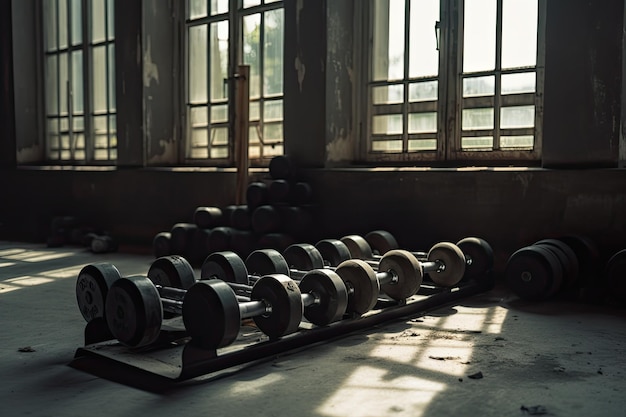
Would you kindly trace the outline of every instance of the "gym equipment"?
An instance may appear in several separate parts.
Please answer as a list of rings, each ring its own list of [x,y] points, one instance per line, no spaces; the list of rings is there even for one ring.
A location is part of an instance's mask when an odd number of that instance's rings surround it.
[[[105,304],[108,292],[112,284],[121,278],[121,274],[115,266],[108,263],[96,263],[84,266],[79,273],[76,283],[76,297],[79,309],[84,319],[89,322],[97,318],[105,318]]]
[[[451,287],[459,283],[464,276],[467,260],[464,254],[458,246],[449,242],[439,242],[432,247],[426,255],[425,260],[420,262],[424,273],[428,273],[431,280],[437,285],[447,287]],[[352,258],[370,261],[375,265],[381,258],[375,256],[365,238],[358,235],[347,235],[340,239],[350,250]],[[412,253],[414,257],[418,256],[423,257],[424,253],[420,252],[416,253]]]
[[[223,214],[221,209],[217,207],[212,207],[202,206],[196,208],[193,215],[193,220],[197,227],[202,229],[206,229],[222,225],[223,223]]]
[[[336,266],[342,262],[352,258],[348,247],[339,239],[322,239],[315,244],[315,248],[319,251],[324,261],[325,265]]]
[[[171,232],[164,231],[156,234],[153,240],[153,253],[156,258],[169,255],[171,254]]]
[[[520,248],[511,255],[507,262],[504,273],[505,280],[512,291],[522,299],[533,301],[545,300],[555,294],[561,286],[563,279],[563,268],[557,255],[545,245],[533,245]]]
[[[224,281],[217,279],[208,279],[199,281],[186,292],[183,302],[183,319],[187,333],[208,348],[215,349],[229,345],[236,339],[243,319],[252,318],[259,329],[272,340],[296,332],[301,322],[304,304],[314,302],[314,296],[301,293],[299,287],[287,276],[275,274],[261,277],[253,287],[250,295],[251,301],[239,303],[233,289]]]
[[[171,254],[186,256],[190,248],[193,237],[193,234],[198,227],[195,223],[186,223],[177,223],[173,225],[170,231],[171,236],[170,240],[171,250]]]
[[[463,280],[482,280],[491,283],[492,279],[490,273],[493,268],[494,260],[493,250],[489,244],[484,239],[476,237],[467,237],[455,243],[461,249],[465,256],[466,260],[466,266]],[[360,251],[360,259],[374,259],[390,250],[399,248],[398,244],[394,236],[389,232],[385,230],[375,230],[366,234],[364,239],[370,247],[365,246],[362,240],[352,243],[357,246],[353,248],[358,255]],[[421,261],[427,260],[428,253],[424,252],[411,252]],[[372,255],[368,255],[371,251]]]
[[[251,183],[247,186],[246,193],[246,202],[249,209],[253,210],[262,205],[267,204],[268,200],[268,187],[264,182],[256,181]]]
[[[325,325],[340,319],[345,312],[348,301],[347,291],[340,277],[331,270],[316,270],[306,274],[296,284],[303,295],[302,300],[304,311],[304,317],[313,324],[320,326]],[[201,280],[219,279],[230,284],[233,290],[244,295],[251,294],[254,288],[263,277],[276,275],[288,277],[289,270],[278,265],[273,273],[253,277],[254,285],[250,286],[251,277],[243,260],[236,254],[232,252],[220,252],[209,255],[201,267]]]
[[[294,179],[297,175],[295,163],[286,155],[280,155],[271,159],[269,165],[269,172],[272,179]]]
[[[604,272],[605,278],[607,285],[608,293],[618,301],[622,303],[626,303],[626,248],[617,252],[611,256],[606,265]]]
[[[552,251],[558,258],[563,270],[563,277],[561,289],[567,289],[575,286],[578,280],[579,268],[579,263],[575,252],[571,248],[571,247],[562,241],[557,239],[543,239],[534,243],[533,245],[541,245]]]

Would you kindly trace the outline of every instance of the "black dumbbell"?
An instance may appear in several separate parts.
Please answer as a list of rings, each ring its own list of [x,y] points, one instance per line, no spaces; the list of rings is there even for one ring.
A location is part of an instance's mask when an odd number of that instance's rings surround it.
[[[345,287],[340,277],[331,270],[317,270],[302,277],[297,284],[302,294],[302,302],[304,310],[304,317],[313,324],[323,326],[338,320],[344,315],[348,301],[348,295]],[[230,284],[234,291],[239,291],[243,295],[251,292],[258,282],[258,276],[255,276],[254,285],[250,286],[250,276],[244,261],[237,254],[228,251],[212,253],[204,261],[201,271],[201,280],[219,279]],[[275,275],[288,276],[288,269],[277,267],[276,270],[261,276]]]
[[[555,252],[545,245],[530,245],[516,250],[508,259],[504,272],[505,280],[512,291],[521,298],[533,301],[544,300],[556,294],[561,287],[563,280],[563,267],[558,257]]]
[[[607,285],[608,292],[617,302],[626,303],[626,249],[623,249],[612,255],[605,266],[604,274]]]
[[[297,244],[292,247],[299,250],[289,252],[298,255],[291,262],[275,251],[267,250],[255,251],[245,260],[250,270],[266,272],[271,267],[286,272],[293,277],[302,277],[308,274],[309,270],[301,270],[293,268],[294,264],[306,267],[317,267],[316,271],[327,271],[333,269],[345,284],[348,295],[348,305],[346,310],[348,313],[363,314],[373,308],[377,303],[381,289],[391,298],[395,300],[405,300],[417,292],[422,282],[423,274],[420,264],[414,256],[406,251],[398,250],[392,251],[385,255],[379,264],[381,269],[378,273],[368,264],[361,260],[348,260],[341,263],[335,268],[329,269],[323,266],[322,258],[316,248],[309,244]]]
[[[89,322],[97,318],[105,318],[105,303],[107,295],[112,284],[122,277],[119,271],[113,264],[102,262],[87,265],[81,269],[77,278],[75,291],[78,307],[84,319]]]
[[[452,287],[459,283],[464,276],[467,260],[464,254],[458,246],[449,242],[439,242],[432,247],[428,253],[418,252],[416,253],[410,252],[417,260],[419,256],[425,261],[420,261],[423,273],[428,273],[430,278],[436,285],[444,287]],[[382,258],[373,254],[371,249],[365,238],[358,235],[347,235],[340,239],[349,248],[352,258],[364,260],[376,266]]]
[[[465,237],[455,244],[461,249],[465,256],[466,260],[466,266],[463,278],[464,281],[474,280],[492,283],[493,278],[490,273],[493,270],[494,258],[493,250],[487,241],[478,237]],[[390,250],[399,248],[397,241],[391,233],[385,230],[375,230],[366,234],[364,238],[369,245],[374,256],[383,254]],[[427,260],[428,253],[424,252],[411,252],[421,261]],[[367,251],[367,247],[361,250]]]

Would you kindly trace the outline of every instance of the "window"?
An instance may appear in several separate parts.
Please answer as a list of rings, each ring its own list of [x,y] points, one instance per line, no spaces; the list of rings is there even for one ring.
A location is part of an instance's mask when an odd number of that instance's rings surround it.
[[[112,163],[117,157],[114,62],[114,0],[43,0],[43,44],[44,48],[46,160],[65,163]]]
[[[230,82],[237,69],[233,62],[250,65],[250,80],[249,155],[251,162],[268,161],[272,157],[283,153],[283,57],[284,15],[281,1],[269,0],[240,0],[236,2],[225,0],[188,0],[186,16],[187,61],[186,96],[187,121],[186,136],[186,159],[193,162],[206,161],[213,164],[228,164],[233,161],[232,142],[234,101],[229,99],[233,91]],[[234,11],[233,4],[238,6]]]
[[[538,160],[541,136],[543,62],[542,53],[544,0],[371,0],[368,21],[371,50],[367,90],[368,104],[365,160],[379,161],[508,160]]]

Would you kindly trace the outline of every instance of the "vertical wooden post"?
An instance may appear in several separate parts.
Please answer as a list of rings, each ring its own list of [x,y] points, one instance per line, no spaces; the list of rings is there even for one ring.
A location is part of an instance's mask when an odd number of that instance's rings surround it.
[[[238,72],[235,77],[236,81],[236,94],[235,135],[234,139],[235,145],[235,163],[237,171],[236,184],[236,204],[245,204],[246,198],[246,192],[248,183],[249,157],[248,151],[249,145],[249,65],[239,65]]]

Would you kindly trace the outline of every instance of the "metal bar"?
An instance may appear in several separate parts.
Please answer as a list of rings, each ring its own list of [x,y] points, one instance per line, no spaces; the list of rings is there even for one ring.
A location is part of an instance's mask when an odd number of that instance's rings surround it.
[[[249,145],[249,80],[250,68],[247,64],[238,66],[237,83],[236,107],[235,152],[235,162],[237,170],[236,187],[236,204],[245,204],[246,198],[246,192],[248,184],[249,164],[249,153],[248,149]]]

